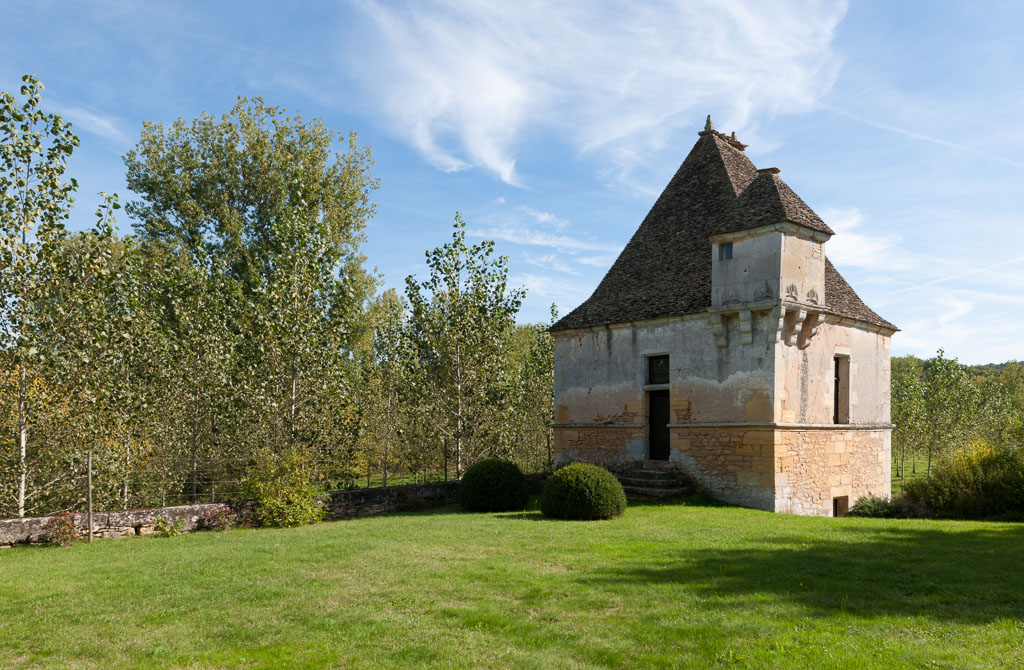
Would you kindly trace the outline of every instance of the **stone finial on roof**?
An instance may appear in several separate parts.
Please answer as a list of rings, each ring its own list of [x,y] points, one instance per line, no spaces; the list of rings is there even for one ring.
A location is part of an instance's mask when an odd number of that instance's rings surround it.
[[[729,137],[721,135],[732,147],[742,152],[748,146],[739,141],[734,130]]]
[[[702,136],[710,134],[716,134],[713,122],[710,113],[707,117],[705,125],[703,131],[697,133]]]

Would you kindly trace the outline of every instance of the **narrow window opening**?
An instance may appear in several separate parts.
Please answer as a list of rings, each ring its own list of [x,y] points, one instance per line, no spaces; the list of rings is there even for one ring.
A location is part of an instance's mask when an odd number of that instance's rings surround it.
[[[654,356],[648,357],[647,384],[669,384],[669,356],[665,355],[663,356]]]
[[[844,424],[849,423],[849,356],[835,356],[834,361],[833,424]]]
[[[849,497],[847,496],[833,497],[833,517],[842,517],[846,515],[848,511]]]
[[[727,243],[721,243],[719,246],[719,260],[729,260],[733,258],[733,245],[732,241]]]

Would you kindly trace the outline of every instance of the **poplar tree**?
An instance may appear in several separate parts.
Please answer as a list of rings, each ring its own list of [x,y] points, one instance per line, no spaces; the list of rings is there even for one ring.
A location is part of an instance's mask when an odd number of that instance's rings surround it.
[[[67,163],[79,141],[68,124],[57,114],[45,112],[40,106],[43,85],[32,75],[24,75],[20,90],[21,102],[8,91],[0,92],[0,288],[0,347],[16,376],[15,423],[15,509],[18,516],[24,516],[30,492],[31,432],[48,411],[61,404],[59,400],[46,406],[32,403],[32,387],[53,388],[43,377],[46,329],[40,318],[43,269],[54,260],[56,250],[64,235],[64,222],[68,217],[77,184],[74,179],[63,181]]]
[[[508,258],[494,255],[494,241],[484,241],[470,246],[466,244],[465,222],[457,212],[451,242],[427,252],[426,261],[431,275],[420,283],[411,275],[406,278],[406,296],[411,308],[409,326],[423,378],[419,400],[432,413],[438,437],[449,441],[454,450],[456,476],[461,477],[464,466],[488,451],[495,452],[500,446],[485,437],[488,429],[493,428],[513,407],[507,392],[507,370],[504,364],[524,292],[508,286]]]
[[[376,279],[365,271],[359,248],[367,220],[374,211],[369,195],[378,185],[369,172],[372,162],[368,148],[359,146],[355,134],[345,138],[330,131],[318,120],[306,121],[256,99],[241,98],[230,112],[218,118],[205,113],[190,122],[180,119],[169,126],[146,122],[138,145],[125,156],[128,186],[141,197],[126,206],[141,239],[161,244],[210,276],[209,288],[224,292],[212,302],[223,305],[227,317],[226,332],[238,334],[230,346],[231,426],[221,426],[250,454],[266,446],[275,452],[312,448],[324,455],[353,440],[351,422],[353,361],[350,353],[353,342],[366,327],[365,306],[376,287]]]

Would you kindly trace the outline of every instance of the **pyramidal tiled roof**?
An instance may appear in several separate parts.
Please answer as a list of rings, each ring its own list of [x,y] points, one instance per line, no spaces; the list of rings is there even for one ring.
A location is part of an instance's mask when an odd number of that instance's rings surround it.
[[[711,306],[711,246],[709,236],[787,220],[830,235],[834,233],[782,179],[774,167],[759,171],[742,151],[743,144],[711,129],[710,123],[590,298],[553,325],[552,331],[703,312]],[[833,313],[895,330],[894,326],[867,307],[826,258],[824,308]]]

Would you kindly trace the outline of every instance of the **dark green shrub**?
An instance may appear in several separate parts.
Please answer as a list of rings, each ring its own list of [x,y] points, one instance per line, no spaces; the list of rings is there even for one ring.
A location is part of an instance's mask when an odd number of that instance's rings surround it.
[[[983,445],[976,445],[937,462],[933,467],[930,476],[908,481],[903,488],[903,495],[905,499],[926,509],[929,516],[945,518],[976,519],[988,519],[1000,517],[1020,518],[1024,513],[1024,452],[1020,449],[996,449]]]
[[[921,518],[927,516],[927,509],[920,504],[900,495],[894,496],[890,499],[870,495],[860,498],[850,509],[847,516],[878,518]]]
[[[858,499],[848,512],[847,516],[875,518],[899,518],[904,517],[905,505],[901,504],[901,500],[895,497],[892,499],[870,495]]]
[[[613,518],[622,514],[626,507],[626,497],[620,482],[607,470],[595,465],[579,463],[564,467],[549,477],[542,493],[541,508],[543,515],[556,518],[586,520]]]
[[[322,491],[310,482],[311,463],[309,456],[297,451],[277,454],[265,449],[258,455],[255,463],[241,483],[242,494],[254,503],[257,523],[262,526],[290,527],[314,523],[322,519],[325,513]]]
[[[858,517],[879,518],[893,518],[893,504],[891,500],[887,498],[870,495],[862,497],[851,507],[847,513],[848,516]]]
[[[527,480],[516,464],[499,459],[485,459],[468,468],[462,477],[459,487],[460,501],[463,507],[470,511],[488,512],[518,510],[524,508],[529,498],[529,488]]]

